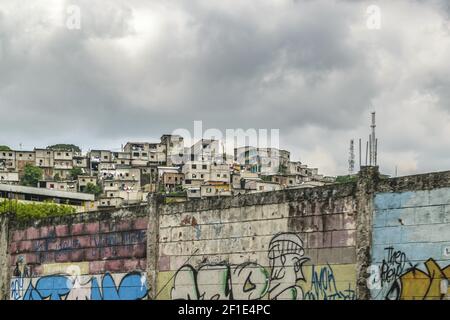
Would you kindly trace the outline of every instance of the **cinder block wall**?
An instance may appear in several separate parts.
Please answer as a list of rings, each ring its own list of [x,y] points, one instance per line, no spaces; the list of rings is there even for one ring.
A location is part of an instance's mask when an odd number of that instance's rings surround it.
[[[0,215],[0,291],[2,298],[17,299],[356,299],[399,299],[446,298],[446,281],[449,276],[450,237],[450,172],[445,172],[380,180],[376,168],[363,168],[356,183],[341,184],[309,189],[299,189],[240,196],[232,198],[210,199],[165,205],[157,197],[149,199],[149,206],[20,223]]]
[[[120,210],[116,212],[84,215],[77,215],[60,218],[29,222],[24,224],[12,222],[9,238],[8,250],[10,254],[7,269],[10,275],[9,299],[16,300],[67,299],[92,300],[113,299],[141,299],[147,296],[147,287],[145,274],[146,266],[146,248],[147,216],[145,210],[135,212]]]
[[[355,217],[354,184],[258,194],[231,199],[211,200],[164,206],[160,212],[158,275],[157,280],[157,299],[215,299],[355,299]]]
[[[9,276],[8,263],[9,259],[8,248],[8,233],[9,219],[7,215],[3,214],[4,215],[0,215],[0,299],[6,299],[9,295]]]
[[[398,181],[380,186],[380,192],[375,195],[374,206],[372,260],[374,266],[373,275],[371,279],[371,295],[373,299],[448,299],[449,292],[447,283],[450,278],[450,188],[446,187],[449,181],[448,173],[439,175],[435,175],[417,180],[409,181],[409,186],[402,181]],[[411,186],[420,186],[420,189],[411,188]]]

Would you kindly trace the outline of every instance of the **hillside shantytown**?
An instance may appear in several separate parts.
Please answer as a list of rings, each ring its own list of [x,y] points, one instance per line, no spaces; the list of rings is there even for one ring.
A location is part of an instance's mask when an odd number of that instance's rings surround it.
[[[273,191],[290,188],[298,188],[320,186],[334,182],[335,178],[320,175],[317,168],[312,168],[299,161],[292,161],[289,151],[272,148],[262,148],[251,146],[236,147],[232,156],[224,152],[219,140],[201,139],[191,146],[185,146],[183,136],[166,134],[161,136],[160,142],[127,142],[120,151],[102,150],[90,150],[84,153],[76,146],[63,144],[30,150],[13,150],[5,146],[0,149],[0,198],[15,199],[21,202],[38,202],[49,201],[74,206],[77,212],[84,212],[139,204],[147,201],[147,196],[152,193],[164,194],[167,202],[177,202],[214,196],[225,197],[241,194]]]

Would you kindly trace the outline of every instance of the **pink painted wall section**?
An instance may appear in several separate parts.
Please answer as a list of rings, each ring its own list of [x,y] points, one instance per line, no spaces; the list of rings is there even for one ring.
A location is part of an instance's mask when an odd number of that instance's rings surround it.
[[[146,269],[146,236],[148,219],[144,217],[117,221],[111,220],[94,222],[43,226],[38,228],[32,227],[21,230],[11,230],[9,248],[11,256],[10,265],[13,276],[19,264],[25,264],[29,276],[39,276],[44,275],[44,265],[62,263],[81,262],[89,264],[89,274],[101,274],[107,272],[128,272]]]

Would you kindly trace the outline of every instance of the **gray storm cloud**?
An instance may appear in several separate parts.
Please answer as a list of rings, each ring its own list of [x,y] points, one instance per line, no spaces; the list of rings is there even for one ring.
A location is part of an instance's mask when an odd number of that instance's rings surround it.
[[[450,54],[449,6],[443,1],[292,1],[288,0],[192,1],[159,0],[145,1],[30,1],[3,0],[0,5],[0,143],[17,148],[21,142],[26,149],[62,142],[78,144],[84,148],[117,148],[128,140],[153,140],[178,128],[193,129],[193,120],[203,120],[203,128],[280,128],[281,146],[292,151],[292,157],[319,168],[324,174],[344,174],[347,170],[348,144],[351,137],[367,139],[370,110],[377,110],[380,166],[383,172],[392,174],[396,165],[400,174],[449,169],[450,136],[450,72],[447,67]],[[68,5],[78,5],[81,11],[81,30],[68,30],[64,24]],[[381,10],[381,28],[373,31],[367,27],[367,7],[375,3]]]

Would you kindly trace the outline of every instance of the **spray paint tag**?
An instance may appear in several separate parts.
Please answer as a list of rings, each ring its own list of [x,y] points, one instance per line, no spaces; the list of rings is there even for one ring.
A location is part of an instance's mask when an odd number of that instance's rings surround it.
[[[443,250],[443,256],[446,257],[450,257],[450,247],[444,247]]]

